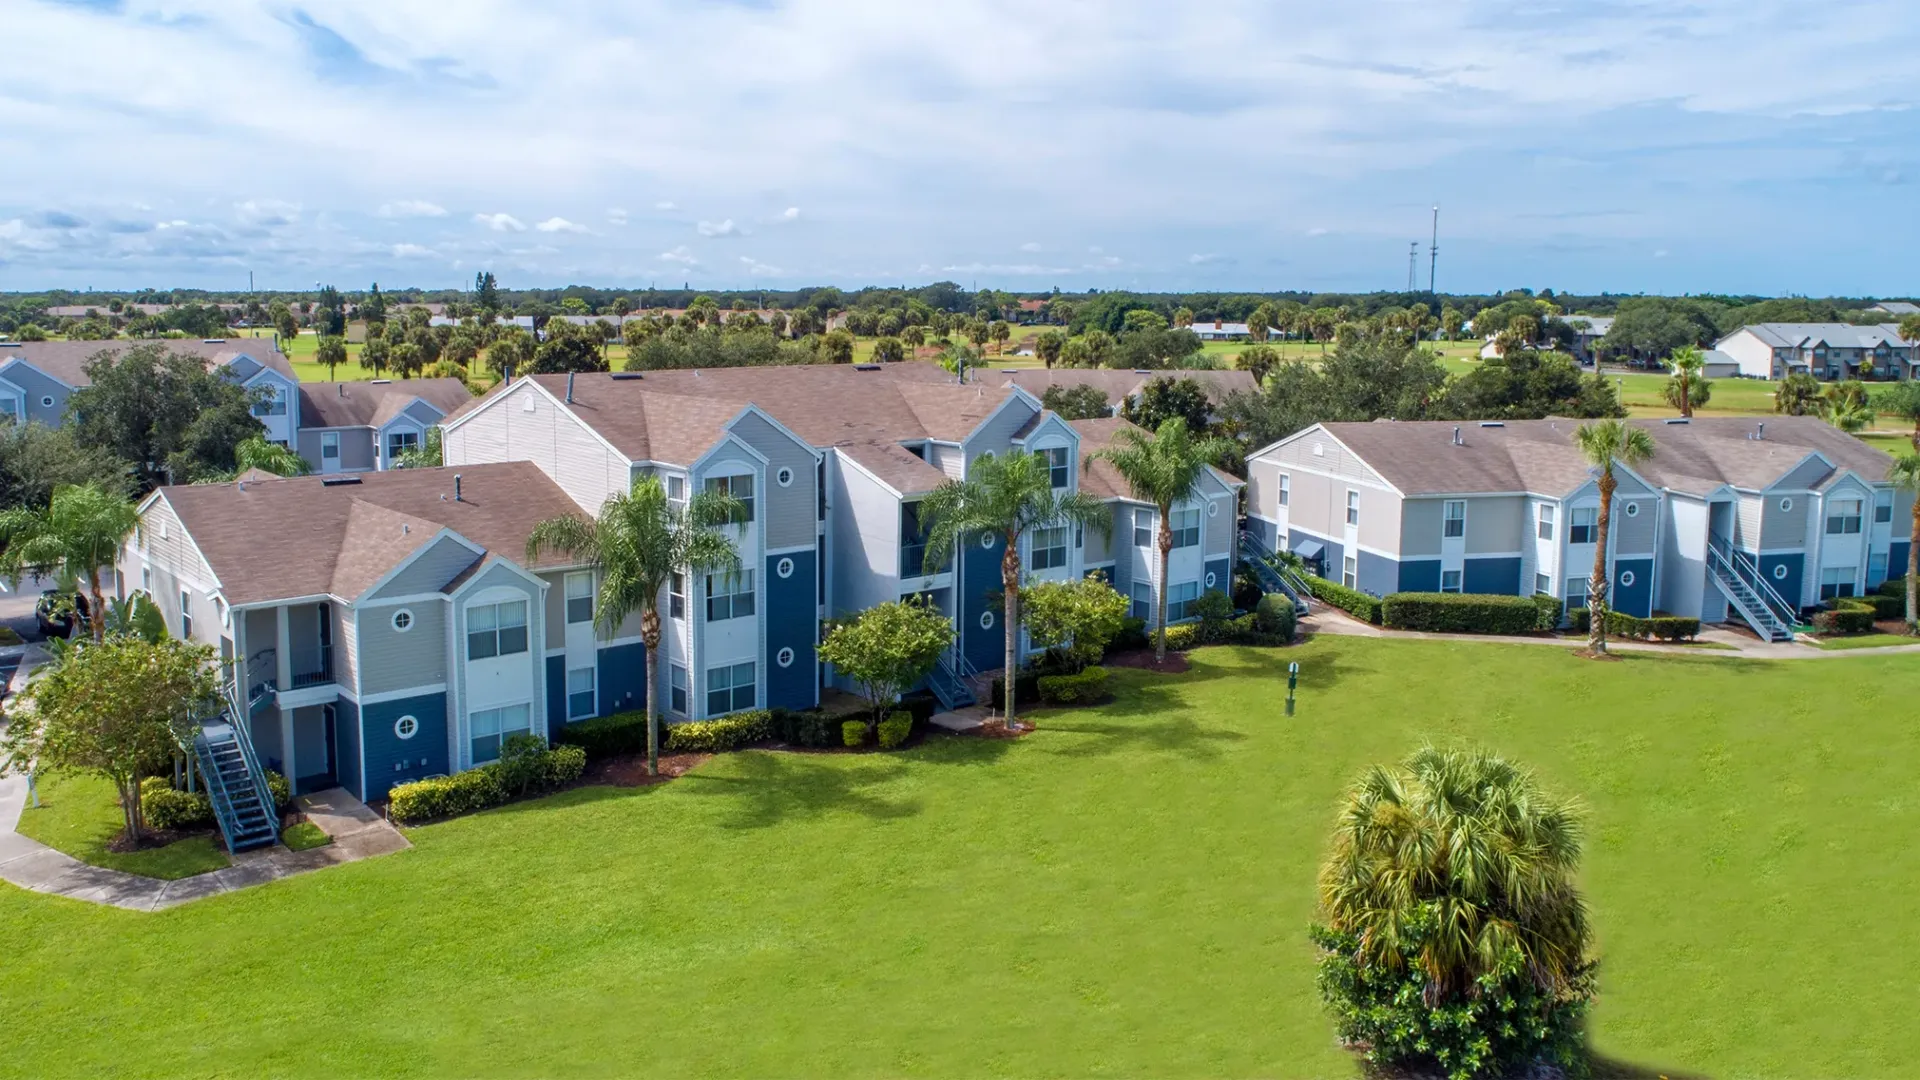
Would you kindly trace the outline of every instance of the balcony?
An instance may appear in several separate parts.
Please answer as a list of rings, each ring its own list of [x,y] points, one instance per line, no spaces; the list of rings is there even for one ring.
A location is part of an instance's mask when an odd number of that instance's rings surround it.
[[[293,650],[291,669],[291,689],[297,689],[333,683],[332,646],[319,646],[305,649]]]
[[[926,575],[925,565],[926,547],[925,543],[906,543],[901,546],[900,578],[918,578]]]

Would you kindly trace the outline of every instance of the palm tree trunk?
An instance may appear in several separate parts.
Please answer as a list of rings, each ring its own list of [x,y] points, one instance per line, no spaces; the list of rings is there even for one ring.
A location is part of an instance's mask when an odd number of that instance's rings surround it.
[[[1906,587],[1906,621],[1910,632],[1916,631],[1917,599],[1916,593],[1920,591],[1920,492],[1916,492],[1912,514],[1913,522],[1910,543]]]
[[[1170,528],[1170,506],[1157,507],[1160,516],[1158,537],[1159,559],[1159,578],[1156,603],[1157,614],[1156,665],[1163,664],[1166,648],[1167,600],[1170,553],[1172,546],[1172,536]]]
[[[1692,409],[1690,391],[1690,378],[1683,371],[1680,377],[1681,401],[1681,412],[1683,418],[1692,418]]]
[[[1609,465],[1599,479],[1600,501],[1597,523],[1595,560],[1589,584],[1589,650],[1595,655],[1606,655],[1606,617],[1609,577],[1606,557],[1610,522],[1610,506],[1616,483]]]
[[[100,583],[98,567],[89,568],[88,579],[93,607],[90,620],[95,644],[104,643],[105,608]]]
[[[660,641],[660,622],[656,609],[649,603],[642,613],[642,634],[645,689],[645,706],[647,714],[647,740],[648,776],[658,776],[658,744],[659,740],[658,681],[655,658]]]
[[[1021,565],[1019,555],[1017,534],[1006,535],[1007,546],[1002,561],[1003,599],[1003,618],[1005,626],[1004,671],[1003,685],[1005,700],[1005,721],[1008,731],[1014,730],[1017,698],[1016,681],[1017,668],[1018,596]]]

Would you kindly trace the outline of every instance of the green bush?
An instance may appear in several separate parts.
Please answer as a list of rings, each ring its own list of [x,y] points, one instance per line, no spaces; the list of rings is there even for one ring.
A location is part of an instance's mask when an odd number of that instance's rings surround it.
[[[1273,634],[1289,641],[1293,638],[1297,625],[1297,611],[1291,598],[1281,593],[1269,593],[1260,597],[1254,610],[1255,628],[1264,633]]]
[[[842,742],[845,747],[855,748],[864,746],[867,735],[867,723],[863,720],[847,720],[842,722],[841,727]]]
[[[878,724],[878,743],[881,749],[886,750],[894,749],[905,743],[912,731],[914,720],[912,715],[903,711],[895,711]]]
[[[1645,625],[1647,635],[1664,642],[1676,642],[1696,638],[1701,624],[1699,619],[1657,613],[1652,618],[1637,621]]]
[[[147,824],[157,829],[182,830],[210,827],[216,823],[209,797],[203,792],[187,792],[173,789],[164,778],[152,777],[142,782],[141,806]]]
[[[812,748],[827,748],[842,745],[839,721],[818,710],[799,711],[776,707],[769,711],[770,729],[774,738],[790,745]]]
[[[501,784],[509,794],[520,795],[545,783],[547,774],[546,745],[539,737],[527,732],[510,736],[503,742],[498,759],[494,766]]]
[[[1170,651],[1184,651],[1192,648],[1201,643],[1201,625],[1196,623],[1183,623],[1166,626],[1166,648]]]
[[[1040,674],[1030,669],[1020,671],[1016,676],[1015,688],[1016,706],[1026,706],[1039,703],[1040,697],[1038,685]],[[1005,703],[1005,685],[1003,676],[996,676],[992,681],[990,693],[992,701],[985,703],[995,708],[1003,708]]]
[[[422,780],[396,786],[390,790],[388,814],[393,820],[405,824],[427,821],[475,811],[505,803],[509,793],[501,781],[496,767],[488,765],[448,776]]]
[[[1382,615],[1380,599],[1338,583],[1310,575],[1306,580],[1312,593],[1316,598],[1343,610],[1365,622],[1378,625],[1381,621]]]
[[[1552,631],[1558,628],[1562,619],[1561,601],[1549,594],[1537,593],[1531,598],[1536,610],[1536,620],[1533,628],[1538,631]]]
[[[940,711],[940,702],[930,691],[921,690],[902,695],[896,708],[907,713],[916,727],[925,725],[936,712]]]
[[[1388,596],[1381,603],[1381,624],[1396,630],[1453,633],[1522,634],[1532,632],[1539,619],[1538,610],[1530,597],[1488,594],[1404,592]]]
[[[286,777],[275,771],[268,770],[266,778],[270,794],[275,802],[276,810],[284,812],[292,803],[292,796],[291,787]]]
[[[1656,639],[1667,642],[1689,640],[1697,636],[1700,626],[1700,619],[1658,614],[1651,618],[1642,618],[1616,611],[1609,611],[1607,627],[1610,636],[1624,639],[1643,640]],[[1583,636],[1589,632],[1591,619],[1588,608],[1575,608],[1568,612],[1568,627],[1570,633]]]
[[[1874,605],[1859,598],[1835,598],[1827,609],[1821,611],[1814,616],[1813,624],[1816,629],[1828,634],[1853,634],[1873,631],[1876,614]]]
[[[550,788],[558,788],[577,781],[584,773],[587,758],[585,750],[577,746],[557,745],[546,755],[544,785]]]
[[[1904,600],[1907,576],[1902,575],[1890,578],[1878,586],[1876,592],[1880,595],[1897,597]]]
[[[703,721],[690,721],[671,725],[667,728],[665,746],[670,753],[715,753],[731,751],[771,738],[773,734],[772,716],[767,711],[755,710],[726,715]]]
[[[1042,701],[1051,704],[1088,704],[1106,697],[1108,676],[1106,669],[1099,666],[1091,666],[1076,674],[1053,675],[1041,677],[1038,681],[1038,691]]]
[[[1905,616],[1905,599],[1904,592],[1891,596],[1878,593],[1858,598],[1873,607],[1876,620],[1903,620]]]
[[[557,735],[555,741],[561,744],[580,747],[591,760],[645,753],[647,736],[647,714],[642,710],[625,712],[569,723]]]
[[[1107,651],[1110,654],[1114,652],[1138,650],[1150,647],[1151,641],[1147,628],[1147,620],[1138,618],[1129,617],[1123,621],[1121,630],[1109,645]]]
[[[1233,617],[1234,613],[1233,603],[1226,593],[1218,589],[1210,589],[1205,591],[1193,605],[1193,614],[1203,622],[1222,622]]]

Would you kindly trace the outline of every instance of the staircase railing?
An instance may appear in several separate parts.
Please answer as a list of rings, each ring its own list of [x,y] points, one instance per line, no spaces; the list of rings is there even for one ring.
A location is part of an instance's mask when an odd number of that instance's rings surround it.
[[[1724,539],[1709,535],[1708,550],[1728,564],[1734,574],[1754,592],[1773,617],[1786,627],[1790,628],[1800,623],[1798,606],[1790,603],[1778,592],[1761,571],[1756,561]]]
[[[974,697],[956,669],[942,656],[937,662],[928,679],[929,688],[947,709],[955,709],[974,704]]]
[[[236,834],[237,816],[223,776],[214,757],[211,742],[203,733],[192,741],[193,750],[208,797],[213,806],[215,818],[229,851],[237,850],[237,838]]]
[[[1242,546],[1252,553],[1254,558],[1247,560],[1264,586],[1287,595],[1301,615],[1309,613],[1311,592],[1304,581],[1292,568],[1279,561],[1275,554],[1258,535],[1249,530],[1242,529],[1240,535]]]
[[[1720,549],[1710,544],[1708,550],[1709,564],[1716,582],[1738,613],[1761,638],[1770,641],[1791,640],[1793,624],[1783,619],[1738,570],[1735,563]]]

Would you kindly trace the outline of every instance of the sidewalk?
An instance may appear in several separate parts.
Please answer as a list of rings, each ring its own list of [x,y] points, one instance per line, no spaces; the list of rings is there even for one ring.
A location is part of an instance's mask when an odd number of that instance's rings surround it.
[[[1708,649],[1608,638],[1608,651],[1673,656],[1680,655],[1721,659],[1810,660],[1920,653],[1920,642],[1904,645],[1827,651],[1805,642],[1778,643],[1762,642],[1742,634],[1704,626],[1696,640],[1729,646],[1723,649]],[[1568,638],[1437,633],[1391,630],[1359,621],[1342,610],[1319,602],[1311,615],[1300,618],[1299,627],[1304,632],[1410,640],[1422,640],[1552,646],[1563,648],[1579,648],[1582,642]]]

